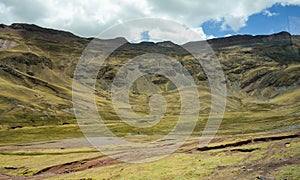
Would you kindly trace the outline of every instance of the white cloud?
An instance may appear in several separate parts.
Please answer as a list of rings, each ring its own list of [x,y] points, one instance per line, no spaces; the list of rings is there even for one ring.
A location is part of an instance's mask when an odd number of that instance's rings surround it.
[[[264,9],[263,14],[269,17],[275,16],[279,15],[279,13],[271,12],[269,10],[265,10]]]
[[[41,0],[24,0],[20,1],[16,0],[0,0],[0,22],[8,24],[16,22],[21,22],[34,23],[43,26],[70,31],[82,36],[95,36],[107,28],[118,23],[144,17],[162,18],[176,21],[192,28],[201,36],[207,38],[211,37],[205,34],[201,28],[201,24],[209,20],[222,23],[222,30],[231,29],[236,31],[243,27],[247,24],[248,17],[254,14],[262,12],[269,16],[275,14],[266,10],[277,3],[284,5],[300,5],[300,0],[264,0],[260,1],[242,0],[216,0],[212,1],[200,0],[196,1],[176,0],[117,0],[113,1],[109,0],[95,0],[85,1],[81,0],[65,1],[49,0],[45,1]],[[160,34],[156,29],[148,33],[154,36]],[[181,40],[180,37],[175,37],[170,31],[168,36]]]
[[[191,30],[195,31],[200,37],[202,39],[207,39],[207,36],[204,32],[202,27],[197,27],[195,28],[191,28]]]
[[[110,29],[99,35],[99,38],[103,39],[107,39],[114,38],[120,36],[124,37],[132,42],[138,42],[143,41],[141,34],[147,30],[151,42],[152,41],[157,42],[160,41],[165,41],[169,40],[174,42],[178,44],[183,44],[190,41],[194,41],[205,40],[207,37],[203,31],[201,27],[197,28],[191,29],[181,24],[177,23],[173,21],[160,19],[156,18],[150,18],[146,19],[139,19],[115,26]]]
[[[212,39],[217,38],[215,36],[211,35],[206,35],[206,39]]]
[[[240,16],[231,15],[229,15],[225,17],[221,27],[223,31],[224,30],[226,30],[233,29],[231,30],[237,31],[242,27],[246,26],[246,23],[248,19],[248,16],[238,17]]]
[[[208,35],[204,32],[202,27],[198,27],[196,28],[191,28],[192,31],[196,32],[199,36],[200,40],[203,40],[216,38],[216,37],[212,35]]]
[[[232,34],[227,34],[223,37],[228,37],[232,36]]]

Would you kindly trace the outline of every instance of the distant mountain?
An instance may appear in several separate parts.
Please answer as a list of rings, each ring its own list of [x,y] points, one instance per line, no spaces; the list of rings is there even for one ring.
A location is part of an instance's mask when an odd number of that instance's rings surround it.
[[[214,47],[223,47],[237,45],[243,45],[261,43],[269,43],[276,42],[281,41],[279,42],[286,41],[291,43],[291,39],[292,37],[290,33],[284,31],[279,33],[268,35],[258,35],[254,36],[250,35],[236,35],[228,37],[218,38],[211,39],[207,40],[208,43]],[[183,45],[185,46],[191,46],[198,42],[189,42],[185,44]]]
[[[15,23],[9,26],[1,24],[0,29],[0,114],[1,128],[13,128],[17,127],[47,125],[51,124],[60,125],[74,122],[74,118],[71,99],[73,74],[77,63],[84,49],[92,39],[79,37],[69,32],[43,28],[35,25]],[[271,103],[274,111],[278,108],[292,108],[291,112],[295,112],[295,106],[300,105],[300,97],[299,93],[300,81],[300,36],[293,36],[286,32],[281,32],[276,34],[255,36],[247,35],[239,35],[223,38],[212,39],[207,41],[219,59],[223,68],[228,89],[228,111],[241,111],[252,108],[253,103]],[[96,84],[96,96],[103,102],[110,98],[109,89],[114,77],[122,65],[137,56],[146,53],[159,53],[167,55],[179,61],[189,72],[195,80],[200,89],[207,86],[207,78],[198,61],[183,48],[196,47],[204,42],[188,42],[181,47],[169,41],[156,43],[143,42],[138,44],[130,44],[123,37],[111,40],[98,40],[100,45],[121,42],[125,44],[111,54],[107,61],[101,68],[98,74],[98,80]],[[175,87],[169,80],[162,76],[156,75],[148,75],[143,79],[138,79],[132,87],[132,97],[139,98],[148,96],[146,84],[157,91],[172,95]],[[209,109],[209,98],[205,98],[202,107],[203,112],[207,113]],[[210,93],[209,89],[203,88],[203,97]],[[146,62],[144,66],[152,66]]]

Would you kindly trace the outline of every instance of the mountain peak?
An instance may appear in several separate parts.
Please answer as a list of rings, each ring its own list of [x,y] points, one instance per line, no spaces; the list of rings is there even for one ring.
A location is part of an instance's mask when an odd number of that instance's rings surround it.
[[[162,41],[164,42],[160,42],[156,43],[157,45],[165,47],[177,47],[179,46],[171,41]]]

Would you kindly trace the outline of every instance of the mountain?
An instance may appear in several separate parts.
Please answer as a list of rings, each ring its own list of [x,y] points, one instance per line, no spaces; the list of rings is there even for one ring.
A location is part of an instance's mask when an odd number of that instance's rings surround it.
[[[11,25],[0,24],[0,115],[1,129],[11,129],[29,126],[60,125],[75,123],[72,101],[72,82],[74,70],[83,51],[92,40],[92,38],[82,38],[68,32],[39,27],[35,25],[15,23]],[[299,122],[300,92],[300,36],[292,35],[287,32],[281,32],[276,34],[255,36],[247,35],[238,35],[224,38],[212,39],[207,41],[220,61],[225,75],[228,90],[227,105],[227,112],[239,114],[237,120],[246,114],[252,114],[246,119],[260,123],[267,121],[273,129],[272,123],[276,119],[276,128],[295,125]],[[118,120],[117,116],[112,109],[109,90],[116,74],[123,64],[135,57],[147,53],[165,54],[180,62],[192,76],[198,86],[200,99],[202,103],[200,108],[202,113],[207,115],[210,108],[210,91],[206,75],[199,63],[185,48],[191,48],[201,46],[204,42],[190,42],[180,46],[169,41],[156,43],[146,42],[132,44],[122,38],[107,40],[96,40],[99,45],[103,44],[108,45],[118,42],[125,43],[109,56],[98,73],[95,92],[98,105],[100,110],[106,113],[102,116],[110,121]],[[149,89],[159,93],[163,93],[171,107],[166,111],[170,114],[179,114],[179,105],[178,93],[173,83],[163,76],[150,74],[138,79],[132,86],[130,97],[134,111],[144,114],[149,112],[148,102],[149,98]],[[152,66],[146,60],[144,66]],[[172,69],[166,69],[169,73]]]

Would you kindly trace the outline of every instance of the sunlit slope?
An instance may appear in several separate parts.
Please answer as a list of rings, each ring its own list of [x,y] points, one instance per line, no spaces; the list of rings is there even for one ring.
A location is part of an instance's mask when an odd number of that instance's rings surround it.
[[[73,112],[72,98],[72,83],[73,73],[81,54],[91,39],[81,38],[70,33],[38,27],[33,25],[17,24],[10,26],[0,25],[0,87],[1,91],[0,98],[0,112],[1,130],[29,126],[54,125],[62,125],[76,122]],[[285,32],[268,36],[236,36],[208,41],[221,63],[225,75],[228,94],[226,111],[220,133],[261,131],[296,126],[299,122],[300,103],[298,96],[299,92],[300,62],[299,47],[300,49],[299,37]],[[180,96],[173,83],[165,77],[153,74],[146,75],[136,80],[130,91],[130,102],[134,111],[141,116],[149,114],[149,98],[153,92],[161,94],[165,97],[168,106],[166,115],[164,120],[152,129],[147,130],[131,127],[120,120],[112,106],[110,88],[116,74],[122,66],[135,57],[147,53],[164,54],[181,63],[188,71],[195,81],[199,93],[200,107],[194,107],[201,110],[195,133],[199,133],[204,126],[210,111],[210,89],[206,74],[196,59],[183,48],[171,42],[129,44],[123,37],[111,40],[98,40],[99,46],[108,47],[112,43],[121,42],[126,43],[110,55],[100,69],[95,86],[95,94],[98,107],[102,117],[113,131],[122,135],[126,134],[129,130],[137,134],[167,133],[177,120],[180,113]],[[197,46],[198,41],[183,45],[183,47]],[[145,68],[152,66],[144,62]]]

